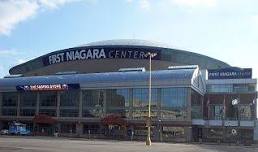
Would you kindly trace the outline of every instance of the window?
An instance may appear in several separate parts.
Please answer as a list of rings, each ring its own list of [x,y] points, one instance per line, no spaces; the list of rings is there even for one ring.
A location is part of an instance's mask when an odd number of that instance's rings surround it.
[[[166,119],[177,119],[181,120],[186,119],[186,114],[188,95],[188,89],[186,88],[164,88],[162,89],[161,90],[161,118]]]
[[[76,125],[71,123],[61,123],[60,127],[61,129],[61,133],[68,133],[72,134],[76,132]]]
[[[78,109],[72,109],[68,108],[70,109],[60,109],[60,116],[63,117],[78,117],[79,112]]]
[[[234,92],[240,93],[243,92],[243,93],[248,92],[255,92],[256,87],[255,84],[235,84],[234,87]]]
[[[148,101],[149,93],[149,92],[147,88],[136,88],[138,89],[133,89],[133,116],[135,119],[142,118],[148,116],[148,105],[149,99]],[[151,116],[153,117],[157,117],[157,112],[158,94],[158,89],[152,89],[151,104]]]
[[[202,107],[201,106],[193,105],[191,108],[192,112],[191,113],[192,119],[199,119],[203,118],[202,109]]]
[[[56,107],[57,103],[57,93],[55,92],[44,92],[40,93],[40,106],[45,107],[52,107],[50,106]]]
[[[104,91],[102,90],[83,90],[82,93],[82,97],[83,113],[82,112],[83,117],[99,117],[103,116],[104,112]]]
[[[79,91],[75,90],[77,91],[73,91],[69,90],[71,91],[65,91],[60,93],[60,106],[63,107],[72,107],[70,106],[78,107],[79,105]]]
[[[143,108],[148,106],[148,89],[133,89],[133,107],[141,107]]]
[[[7,93],[3,93],[3,97],[2,100],[3,98],[2,105],[3,106],[16,106],[17,105],[18,97],[18,93],[13,92],[9,92]]]
[[[210,105],[210,119],[219,120],[221,120],[223,118],[224,114],[224,110],[223,105]]]
[[[21,108],[20,111],[20,115],[23,116],[34,116],[35,114],[35,109],[33,109]]]
[[[107,112],[108,113],[112,113],[121,115],[123,117],[129,117],[129,89],[108,89],[110,90],[106,90]]]
[[[233,92],[233,85],[231,84],[216,84],[212,85],[207,85],[207,92],[212,93],[228,93]]]
[[[254,84],[214,84],[210,85],[207,85],[207,92],[212,93],[229,93],[234,92],[239,93],[244,92],[242,93],[249,92],[254,92],[256,89],[256,85]]]
[[[41,92],[40,95],[40,102],[39,113],[41,114],[45,114],[49,116],[56,116],[57,99],[57,92],[52,92],[48,91],[50,92]]]
[[[191,110],[192,110],[191,115],[193,119],[196,119],[203,118],[202,109],[202,96],[195,91],[193,89],[191,92],[191,107],[192,105]]]
[[[183,140],[185,139],[185,135],[184,128],[182,127],[170,127],[166,126],[166,127],[164,126],[162,130],[163,138],[164,141],[180,141],[180,139]]]
[[[17,109],[15,108],[6,108],[2,109],[2,115],[5,116],[16,116],[17,114]]]
[[[60,93],[60,116],[63,117],[78,117],[79,115],[79,91],[77,90],[73,90],[75,91],[65,91]]]
[[[209,128],[207,131],[207,138],[210,139],[216,139],[214,140],[221,139],[223,136],[223,129],[221,128]]]
[[[16,116],[17,114],[17,109],[16,109],[18,98],[18,93],[14,92],[9,92],[7,93],[2,93],[2,115],[5,116]]]
[[[36,106],[37,98],[37,93],[35,92],[23,92],[25,93],[21,93],[21,99],[20,103],[21,107],[34,107]]]
[[[250,105],[240,105],[238,106],[239,114],[239,119],[242,120],[250,120],[252,118],[251,109]]]
[[[56,109],[40,109],[39,112],[41,114],[45,114],[49,116],[56,116]]]

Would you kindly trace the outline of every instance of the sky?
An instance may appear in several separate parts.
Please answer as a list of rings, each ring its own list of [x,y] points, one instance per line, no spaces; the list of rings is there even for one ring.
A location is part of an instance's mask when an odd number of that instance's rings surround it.
[[[0,0],[0,77],[7,75],[10,68],[16,65],[53,51],[61,49],[68,48],[96,41],[115,39],[138,39],[149,40],[164,43],[178,49],[182,49],[206,55],[223,61],[233,66],[245,68],[249,67],[253,68],[253,77],[258,78],[258,66],[257,62],[258,52],[258,0]]]

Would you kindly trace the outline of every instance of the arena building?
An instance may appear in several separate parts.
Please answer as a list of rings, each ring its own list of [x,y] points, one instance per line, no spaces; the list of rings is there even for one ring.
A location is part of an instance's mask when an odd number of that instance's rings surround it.
[[[56,133],[62,136],[75,136],[91,138],[110,138],[138,140],[145,140],[147,134],[146,125],[146,118],[148,111],[149,54],[155,52],[156,56],[152,58],[152,70],[151,137],[153,141],[174,141],[178,142],[201,141],[238,142],[253,141],[256,117],[257,81],[252,78],[252,69],[244,69],[233,67],[221,61],[203,55],[182,50],[174,49],[168,46],[147,41],[137,40],[108,40],[56,51],[50,53],[16,66],[10,69],[10,76],[0,79],[0,101],[1,105],[0,112],[0,127],[4,129],[8,128],[8,124],[13,121],[25,123],[34,134],[43,135],[52,135]]]

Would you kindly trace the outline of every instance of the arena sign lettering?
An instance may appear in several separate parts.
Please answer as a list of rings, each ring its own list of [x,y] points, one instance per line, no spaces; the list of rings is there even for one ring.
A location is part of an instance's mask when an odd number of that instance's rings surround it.
[[[22,85],[16,86],[16,89],[19,91],[59,91],[66,90],[75,89],[79,89],[80,87],[80,85],[78,84],[38,84],[34,85]]]
[[[208,70],[208,79],[241,79],[252,78],[252,69],[250,68],[241,69],[241,68],[232,67],[232,68],[216,69]]]
[[[60,53],[53,53],[47,56],[43,57],[43,63],[45,66],[49,65],[54,64],[71,61],[82,60],[101,59],[148,59],[147,53],[149,52],[156,53],[158,54],[152,59],[157,60],[161,59],[160,58],[160,51],[156,50],[156,51],[138,48],[133,49],[131,48],[80,48],[78,49],[70,49],[63,51],[58,52]]]

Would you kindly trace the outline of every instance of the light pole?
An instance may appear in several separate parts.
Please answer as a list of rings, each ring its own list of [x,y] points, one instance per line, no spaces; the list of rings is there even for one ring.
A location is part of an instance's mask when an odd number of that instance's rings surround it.
[[[151,135],[151,62],[152,58],[156,56],[158,54],[149,52],[148,53],[147,55],[149,56],[149,95],[148,110],[148,116],[146,125],[148,130],[146,142],[146,145],[149,146],[151,145],[151,140],[150,135],[151,137],[150,133]]]

